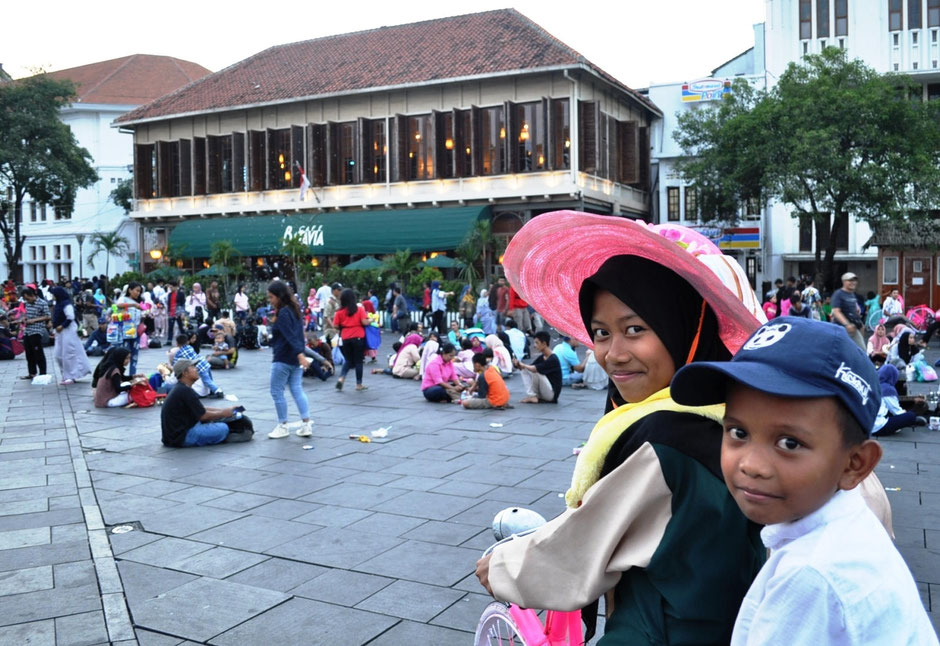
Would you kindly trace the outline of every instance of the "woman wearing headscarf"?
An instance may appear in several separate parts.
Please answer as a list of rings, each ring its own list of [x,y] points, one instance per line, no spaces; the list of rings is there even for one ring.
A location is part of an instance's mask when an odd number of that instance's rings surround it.
[[[494,334],[488,334],[484,341],[487,348],[493,350],[493,363],[499,370],[503,377],[509,376],[512,372],[512,357],[502,341]]]
[[[495,313],[490,307],[488,299],[488,291],[482,288],[473,321],[487,335],[495,334],[496,330],[496,318]]]
[[[410,332],[404,339],[394,359],[391,370],[394,376],[405,379],[415,379],[419,378],[419,368],[417,367],[421,359],[419,348],[423,340],[421,336],[415,332]]]
[[[107,299],[103,292],[101,288],[97,288],[95,291],[93,296],[95,301],[102,307],[107,307]]]
[[[51,291],[55,299],[55,304],[52,314],[52,324],[56,332],[54,350],[54,356],[59,367],[62,378],[60,384],[65,385],[71,385],[77,380],[91,373],[86,354],[78,334],[78,325],[75,319],[75,309],[68,291],[64,288],[56,286]]]
[[[126,370],[131,361],[131,352],[123,346],[114,346],[107,351],[95,369],[92,384],[94,391],[94,404],[96,408],[123,407],[129,403],[129,392],[132,386],[132,378],[126,375]]]
[[[900,405],[898,392],[896,386],[899,376],[897,368],[890,364],[884,364],[878,369],[878,373],[882,397],[881,404],[873,428],[873,435],[881,437],[895,434],[903,427],[919,427],[927,425],[927,420],[903,409]]]
[[[429,333],[426,341],[421,349],[421,354],[419,366],[419,374],[422,378],[426,371],[427,365],[434,356],[436,356],[440,347],[440,337],[437,331],[432,330]]]
[[[197,307],[202,309],[203,313],[206,314],[207,302],[206,295],[202,290],[200,283],[193,283],[191,294],[186,298],[185,309],[189,317],[196,317],[197,311]]]
[[[670,381],[677,368],[694,361],[728,359],[758,326],[762,312],[741,268],[704,237],[686,228],[669,225],[654,227],[630,220],[563,211],[542,215],[526,224],[512,239],[503,262],[511,285],[559,330],[594,348],[595,356],[612,381],[618,406],[598,422],[578,457],[563,514],[527,536],[501,545],[478,563],[477,575],[494,597],[526,607],[565,610],[593,607],[581,613],[591,637],[596,611],[595,601],[606,593],[608,614],[602,644],[684,645],[728,643],[739,605],[765,557],[758,530],[740,511],[724,483],[720,468],[723,406],[690,407],[677,405],[670,397]]]
[[[877,356],[884,362],[887,353],[887,347],[891,342],[891,338],[887,336],[885,325],[879,323],[875,328],[875,331],[868,341],[867,350],[868,356],[873,359]]]
[[[366,313],[369,319],[369,323],[365,328],[365,342],[363,355],[365,359],[370,359],[370,363],[376,363],[377,359],[377,350],[381,344],[381,335],[375,308],[373,302],[368,298],[362,299],[362,306]]]

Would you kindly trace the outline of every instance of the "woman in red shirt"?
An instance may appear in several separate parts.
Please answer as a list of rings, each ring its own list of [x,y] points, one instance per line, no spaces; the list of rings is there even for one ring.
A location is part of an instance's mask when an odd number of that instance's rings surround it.
[[[355,293],[351,288],[344,288],[340,295],[340,307],[334,316],[333,323],[334,327],[339,330],[342,341],[342,352],[345,359],[341,375],[338,380],[336,386],[336,390],[342,390],[346,375],[350,368],[354,368],[356,374],[357,392],[368,388],[362,384],[365,343],[365,326],[369,323],[366,311],[357,301]]]

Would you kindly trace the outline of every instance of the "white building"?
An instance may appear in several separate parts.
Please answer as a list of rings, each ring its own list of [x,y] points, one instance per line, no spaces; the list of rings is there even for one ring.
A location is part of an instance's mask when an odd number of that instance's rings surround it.
[[[99,254],[91,268],[86,262],[93,249],[89,239],[92,233],[117,231],[132,243],[129,257],[111,258],[108,270],[113,275],[137,266],[136,225],[124,212],[110,201],[109,196],[120,180],[133,177],[133,142],[131,136],[109,126],[115,119],[128,111],[211,73],[197,64],[164,56],[133,55],[125,57],[49,73],[51,78],[72,80],[77,86],[77,95],[72,104],[61,111],[61,118],[71,129],[80,145],[88,150],[99,179],[97,183],[78,192],[72,213],[56,212],[52,207],[27,199],[23,206],[23,279],[28,282],[63,276],[91,276],[105,273],[106,261],[104,254]],[[7,276],[6,258],[0,258],[0,275]]]
[[[689,77],[688,82],[712,79],[724,82],[743,76],[759,86],[772,87],[789,63],[799,60],[803,55],[819,53],[828,45],[847,49],[850,58],[858,58],[879,72],[902,72],[921,83],[924,100],[940,99],[940,0],[766,0],[765,22],[755,25],[755,46],[706,75]],[[757,288],[776,278],[812,272],[815,245],[814,233],[811,226],[801,227],[787,206],[777,203],[742,207],[741,226],[760,225],[760,249],[739,252],[750,265],[745,265]],[[658,195],[658,222],[670,219],[670,195],[673,219],[677,208],[680,222],[687,221],[687,192],[675,174],[673,164],[680,152],[671,135],[676,127],[676,111],[693,108],[702,101],[681,101],[682,83],[650,86],[649,97],[664,112],[664,121],[652,137],[654,163],[659,160],[658,185],[654,184],[654,195]],[[870,226],[849,216],[837,248],[835,275],[850,269],[859,275],[862,290],[875,289],[879,283],[877,273],[877,249],[863,249],[871,237]]]

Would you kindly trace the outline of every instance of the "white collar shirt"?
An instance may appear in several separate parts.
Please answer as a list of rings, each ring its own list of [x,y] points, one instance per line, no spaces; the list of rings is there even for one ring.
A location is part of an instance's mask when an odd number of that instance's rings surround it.
[[[850,491],[839,491],[821,508],[797,521],[766,526],[761,533],[762,541],[772,552],[750,588],[736,617],[731,646],[783,645],[792,646],[827,646],[860,645],[873,646],[938,645],[937,636],[927,615],[911,573],[881,524],[867,507],[858,488]]]

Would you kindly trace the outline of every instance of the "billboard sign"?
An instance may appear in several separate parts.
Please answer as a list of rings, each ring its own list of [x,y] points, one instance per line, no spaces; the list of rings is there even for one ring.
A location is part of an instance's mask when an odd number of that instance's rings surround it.
[[[691,82],[683,83],[681,91],[681,98],[683,102],[694,102],[718,100],[722,99],[724,95],[731,92],[731,81],[710,78],[706,78]]]

